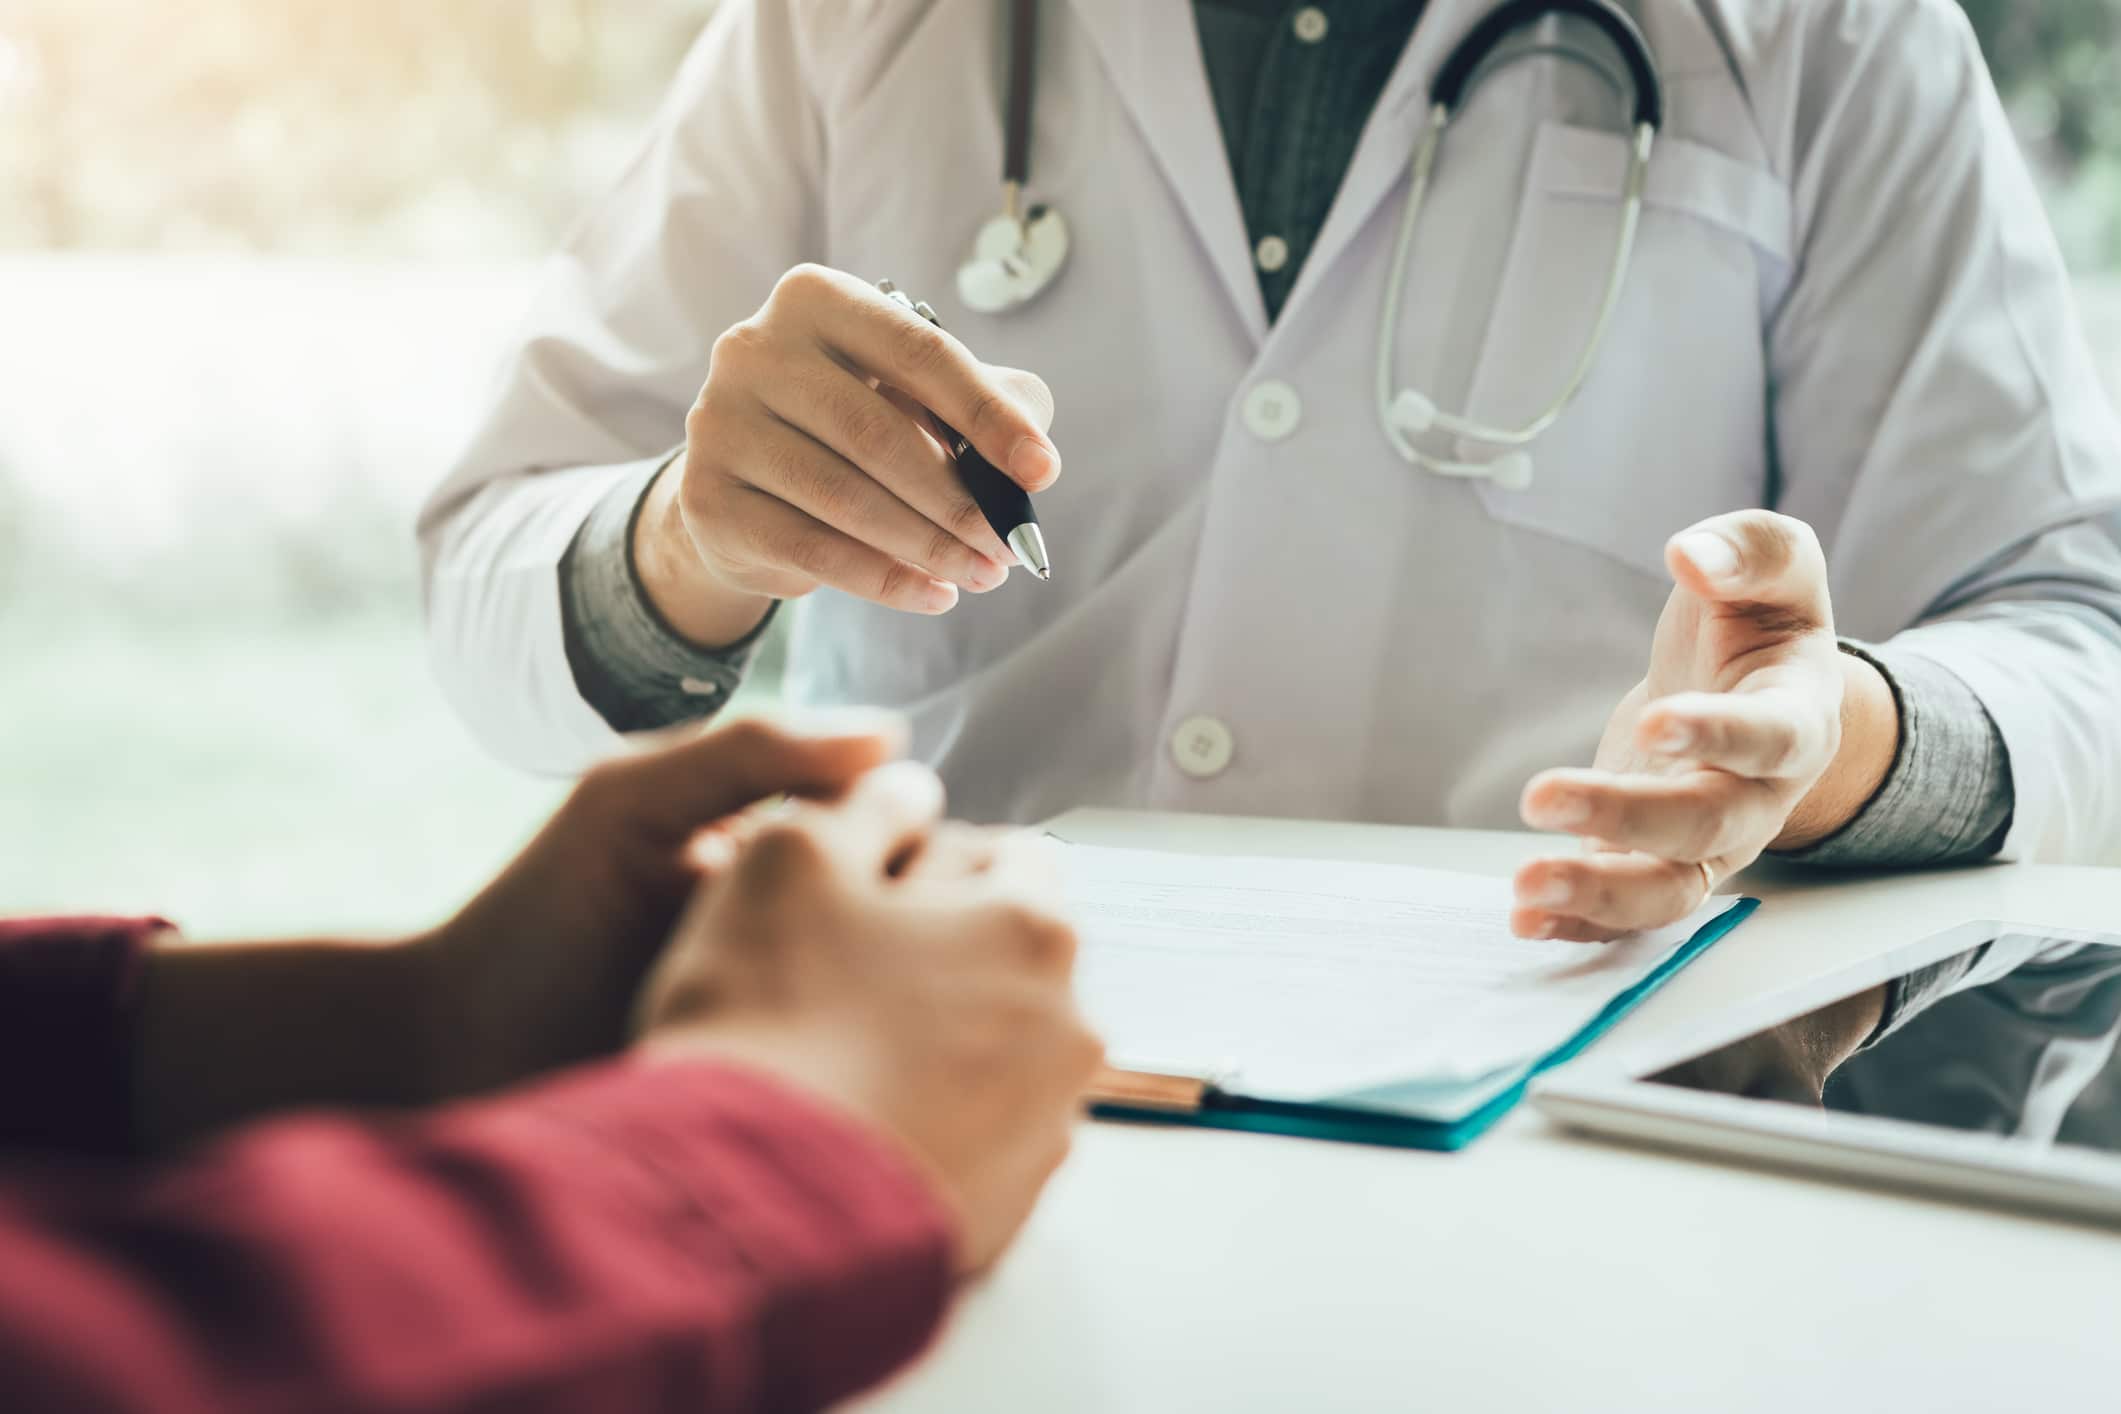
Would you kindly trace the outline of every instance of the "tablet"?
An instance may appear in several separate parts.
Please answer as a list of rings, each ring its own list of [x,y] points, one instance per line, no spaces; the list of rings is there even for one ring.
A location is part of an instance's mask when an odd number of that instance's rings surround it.
[[[2001,932],[1985,941],[1838,994],[1832,1002],[1639,1079],[1557,1077],[1534,1094],[1537,1107],[1570,1129],[1647,1144],[2121,1226],[2121,939]]]

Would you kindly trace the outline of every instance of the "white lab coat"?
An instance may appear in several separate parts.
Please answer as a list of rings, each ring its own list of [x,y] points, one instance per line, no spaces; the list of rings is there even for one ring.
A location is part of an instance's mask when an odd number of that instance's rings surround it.
[[[1664,72],[1668,101],[1633,270],[1608,343],[1579,399],[1535,448],[1536,482],[1523,492],[1435,477],[1397,459],[1374,420],[1373,348],[1391,238],[1431,75],[1483,0],[1432,0],[1379,103],[1296,288],[1269,326],[1188,5],[1178,0],[1048,0],[1041,39],[1033,194],[1067,212],[1075,253],[1057,286],[1020,313],[980,317],[956,303],[953,271],[998,201],[1003,12],[995,0],[723,0],[640,154],[555,260],[482,431],[422,517],[435,665],[454,703],[494,750],[535,770],[572,771],[617,740],[576,691],[562,644],[556,562],[603,490],[679,444],[717,332],[753,313],[784,269],[805,259],[899,282],[986,360],[1037,369],[1056,391],[1064,477],[1039,503],[1057,572],[1045,586],[1024,575],[933,620],[821,592],[798,608],[790,674],[801,698],[902,708],[964,815],[1029,821],[1080,803],[1506,827],[1534,771],[1589,760],[1608,710],[1641,673],[1667,586],[1663,542],[1699,516],[1765,504],[1810,521],[1827,545],[1841,632],[1930,655],[1977,692],[2008,742],[2016,781],[2013,854],[2081,857],[2121,834],[2121,636],[2114,623],[2121,444],[2072,312],[2065,273],[1969,31],[1947,0],[1649,0],[1635,7]],[[1510,425],[1558,390],[1590,321],[1616,228],[1626,104],[1581,67],[1533,57],[1485,81],[1446,140],[1396,332],[1400,378],[1481,419]],[[1587,43],[1573,20],[1548,23],[1548,38]]]

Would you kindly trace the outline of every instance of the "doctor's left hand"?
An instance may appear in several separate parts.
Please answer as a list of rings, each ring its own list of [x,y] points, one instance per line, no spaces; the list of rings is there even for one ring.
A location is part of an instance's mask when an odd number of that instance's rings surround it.
[[[1675,922],[1699,906],[1719,883],[1771,848],[1800,849],[1840,829],[1878,790],[1897,750],[1898,720],[1890,689],[1875,667],[1837,649],[1824,554],[1808,524],[1767,511],[1742,511],[1704,521],[1672,538],[1666,560],[1676,584],[1655,632],[1647,674],[1615,708],[1591,769],[1550,770],[1532,779],[1522,797],[1522,817],[1534,828],[1578,834],[1591,847],[1582,856],[1536,860],[1518,872],[1512,924],[1520,935],[1594,941]]]

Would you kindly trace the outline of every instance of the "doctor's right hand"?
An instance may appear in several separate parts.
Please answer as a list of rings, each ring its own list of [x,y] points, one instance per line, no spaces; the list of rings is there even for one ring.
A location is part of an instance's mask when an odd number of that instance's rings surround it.
[[[657,478],[636,521],[633,556],[651,600],[678,631],[706,648],[735,642],[757,624],[775,599],[800,597],[824,585],[904,611],[939,615],[955,605],[960,591],[981,592],[1000,586],[1014,557],[987,523],[931,428],[926,408],[966,436],[987,459],[1030,491],[1043,490],[1060,474],[1060,458],[1047,432],[1054,410],[1049,389],[1032,373],[982,363],[955,339],[852,275],[806,264],[784,274],[758,314],[723,333],[713,345],[708,379],[688,418],[686,452]]]

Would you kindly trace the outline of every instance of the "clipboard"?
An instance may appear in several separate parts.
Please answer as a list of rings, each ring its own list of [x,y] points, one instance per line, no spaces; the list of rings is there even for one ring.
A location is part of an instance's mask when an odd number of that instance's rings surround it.
[[[1746,896],[1709,921],[1641,981],[1614,996],[1603,1009],[1559,1047],[1530,1061],[1505,1088],[1463,1113],[1446,1118],[1394,1112],[1387,1106],[1330,1102],[1299,1103],[1252,1098],[1232,1089],[1231,1069],[1218,1066],[1161,1065],[1106,1068],[1093,1083],[1087,1097],[1093,1117],[1133,1123],[1188,1126],[1454,1153],[1469,1146],[1522,1101],[1533,1079],[1576,1058],[1698,956],[1735,929],[1758,908],[1760,900]]]

